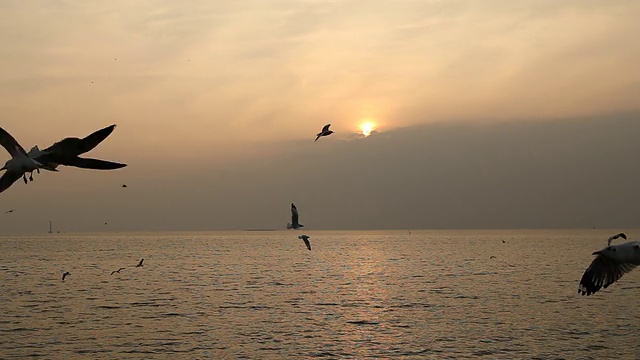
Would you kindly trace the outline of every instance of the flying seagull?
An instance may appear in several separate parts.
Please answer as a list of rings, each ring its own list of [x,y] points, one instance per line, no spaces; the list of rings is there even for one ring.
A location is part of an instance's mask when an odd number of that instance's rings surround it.
[[[143,267],[143,264],[144,258],[139,261],[139,263],[135,266],[138,267]]]
[[[9,210],[4,212],[5,215],[11,213],[15,211],[15,209],[11,209]]]
[[[35,171],[44,166],[41,163],[31,158],[20,144],[6,131],[0,127],[0,144],[8,151],[12,158],[6,162],[4,166],[0,170],[7,170],[0,179],[0,192],[2,192],[8,188],[21,177],[22,177],[26,185],[27,182],[26,173]],[[29,179],[33,181],[32,174]]]
[[[602,288],[606,288],[618,280],[625,274],[633,270],[636,266],[640,265],[640,242],[633,241],[617,245],[609,246],[599,251],[594,252],[593,255],[597,255],[583,275],[580,281],[578,289],[578,293],[588,296],[597,292]]]
[[[128,185],[124,184],[123,183],[122,188],[127,188],[127,186]]]
[[[310,249],[311,251],[311,245],[308,239],[311,238],[308,236],[303,234],[303,235],[298,236],[298,238],[303,240],[305,244],[309,251]]]
[[[64,281],[67,276],[71,274],[68,272],[64,272],[62,276],[62,281]]]
[[[292,221],[291,223],[287,223],[287,229],[299,229],[305,225],[300,224],[298,219],[299,217],[298,211],[294,203],[291,203],[291,207]]]
[[[108,170],[119,169],[128,165],[124,164],[96,159],[79,157],[83,154],[93,149],[110,135],[113,131],[116,125],[111,125],[102,129],[96,131],[82,139],[69,137],[55,143],[51,146],[43,150],[39,150],[37,146],[32,149],[29,153],[30,157],[39,163],[44,164],[49,168],[55,168],[60,165],[72,166],[80,168],[102,170]]]
[[[626,240],[627,240],[626,234],[622,233],[618,233],[620,234],[617,234],[608,238],[608,242],[607,246],[610,246],[612,241],[618,238],[622,238]]]
[[[322,129],[320,133],[318,133],[316,138],[314,141],[314,142],[318,140],[321,137],[330,135],[335,132],[332,131],[328,129],[330,128],[331,124],[326,124]]]
[[[117,270],[115,270],[111,272],[111,276],[112,275],[115,273],[120,273],[121,269],[122,270],[126,268],[120,268]]]

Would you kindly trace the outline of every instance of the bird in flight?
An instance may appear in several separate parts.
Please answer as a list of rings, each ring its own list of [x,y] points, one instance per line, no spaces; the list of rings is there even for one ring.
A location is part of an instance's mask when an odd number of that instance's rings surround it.
[[[326,124],[322,129],[320,133],[318,133],[316,138],[314,141],[314,142],[318,140],[321,137],[330,135],[334,133],[333,131],[329,130],[329,126],[330,128],[331,124]]]
[[[26,173],[31,172],[30,181],[33,181],[32,173],[37,170],[39,173],[39,168],[44,168],[43,164],[30,157],[24,149],[7,131],[0,127],[0,144],[5,148],[12,158],[6,162],[4,166],[0,170],[7,170],[0,179],[0,192],[2,192],[8,188],[21,177],[22,177],[26,185],[27,181]]]
[[[122,188],[127,188],[127,186],[128,185],[124,184],[123,183]]]
[[[4,212],[5,215],[11,213],[15,211],[15,209],[11,209],[9,210]]]
[[[588,296],[597,292],[602,288],[606,288],[618,280],[625,274],[632,270],[640,264],[640,242],[634,241],[616,245],[610,246],[598,251],[594,252],[593,255],[597,255],[583,275],[580,281],[577,293]]]
[[[62,281],[64,281],[66,277],[70,275],[70,273],[68,272],[64,272],[62,276]]]
[[[291,214],[292,218],[291,223],[287,223],[287,229],[298,229],[302,227],[304,227],[304,225],[300,224],[298,218],[299,220],[299,216],[298,211],[294,203],[291,203]]]
[[[311,238],[307,235],[303,235],[305,234],[298,236],[298,238],[303,240],[305,244],[309,251],[310,249],[311,251],[311,243],[310,245],[309,238]]]
[[[120,268],[117,270],[115,270],[111,272],[111,276],[112,275],[115,273],[120,273],[121,269],[122,270],[126,268]]]
[[[39,163],[45,164],[48,168],[56,168],[60,165],[72,166],[80,168],[102,170],[108,170],[119,169],[128,165],[104,160],[79,157],[83,154],[93,149],[110,135],[117,125],[111,125],[102,129],[96,131],[82,139],[69,137],[55,143],[51,146],[43,150],[39,150],[36,145],[29,153],[29,156]]]
[[[622,233],[620,233],[615,235],[614,235],[608,238],[608,242],[607,246],[610,246],[612,241],[618,238],[622,238],[626,240],[627,240],[626,234]]]
[[[144,258],[139,261],[139,263],[135,266],[138,267],[143,267],[143,264]]]

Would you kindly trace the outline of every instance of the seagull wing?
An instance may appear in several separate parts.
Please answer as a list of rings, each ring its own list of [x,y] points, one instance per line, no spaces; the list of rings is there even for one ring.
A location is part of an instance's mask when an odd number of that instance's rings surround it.
[[[10,171],[6,171],[2,176],[0,179],[0,193],[7,189],[16,181],[23,175],[21,174],[16,172]]]
[[[325,125],[322,129],[322,131],[323,133],[329,130],[329,128],[331,125],[332,124],[329,124]]]
[[[117,125],[114,124],[94,132],[81,140],[78,145],[78,151],[77,155],[85,153],[91,150],[97,146],[101,142],[107,138],[113,131]]]
[[[600,254],[594,259],[581,278],[578,290],[578,293],[588,296],[597,292],[602,288],[606,288],[610,285],[618,280],[625,274],[634,269],[638,265],[631,263],[627,263],[614,260],[602,254]]]
[[[24,155],[26,155],[26,152],[16,140],[6,131],[0,127],[0,143],[9,153],[13,157]]]
[[[298,211],[293,202],[291,205],[292,220],[292,224],[295,228],[299,224],[298,220],[299,216]]]
[[[311,245],[309,240],[307,240],[309,239],[305,237],[304,239],[303,237],[303,240],[305,244],[309,251],[310,249],[311,251]]]
[[[98,159],[86,158],[82,158],[78,157],[73,159],[64,165],[70,166],[74,166],[80,168],[102,170],[110,170],[122,168],[128,165],[124,164],[108,161]]]

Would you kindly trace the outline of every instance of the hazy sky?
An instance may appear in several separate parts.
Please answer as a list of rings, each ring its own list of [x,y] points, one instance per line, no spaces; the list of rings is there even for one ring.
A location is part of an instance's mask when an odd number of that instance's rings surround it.
[[[102,172],[65,168],[59,173],[36,174],[33,184],[17,183],[0,195],[1,209],[18,209],[0,220],[4,232],[46,230],[50,217],[68,231],[103,230],[107,220],[110,230],[223,229],[284,226],[291,200],[299,204],[302,222],[314,229],[456,227],[640,227],[637,196],[638,164],[627,151],[638,154],[640,115],[640,1],[327,1],[241,1],[0,1],[0,124],[27,148],[38,143],[42,148],[66,136],[83,136],[112,123],[118,124],[115,133],[89,155],[130,164],[124,170]],[[354,135],[363,121],[375,122],[379,132],[366,140]],[[336,134],[313,143],[314,134],[331,121]],[[606,170],[625,171],[624,177]],[[603,142],[606,133],[618,135]]]

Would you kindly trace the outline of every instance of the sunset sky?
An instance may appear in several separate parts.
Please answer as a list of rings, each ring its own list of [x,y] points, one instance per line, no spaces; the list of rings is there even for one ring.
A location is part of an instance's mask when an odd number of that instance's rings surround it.
[[[50,218],[67,231],[138,230],[201,230],[285,227],[291,201],[300,207],[301,221],[311,229],[473,227],[640,227],[640,217],[628,216],[639,211],[640,164],[629,154],[638,154],[640,127],[640,1],[356,1],[322,0],[275,1],[243,0],[239,1],[5,1],[0,3],[0,125],[28,149],[36,144],[43,148],[67,136],[81,137],[115,122],[116,131],[88,156],[128,163],[129,167],[107,173],[63,167],[60,173],[41,173],[28,186],[19,181],[0,195],[1,210],[18,209],[0,220],[1,232],[37,232],[47,228]],[[336,133],[313,143],[316,133],[328,122]],[[367,138],[356,135],[364,122],[374,123],[374,134]],[[624,182],[611,173],[604,179],[592,172],[625,171]],[[4,151],[0,163],[10,158]]]

